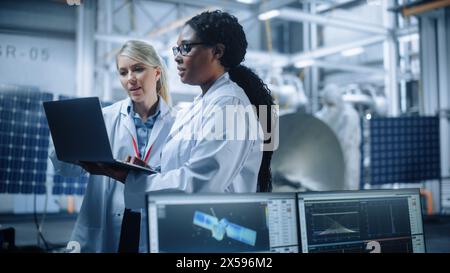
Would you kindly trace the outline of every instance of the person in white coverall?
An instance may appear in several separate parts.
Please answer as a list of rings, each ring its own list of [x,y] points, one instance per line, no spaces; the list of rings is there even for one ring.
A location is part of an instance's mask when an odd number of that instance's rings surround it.
[[[345,165],[345,179],[343,190],[357,190],[360,186],[360,156],[361,132],[359,115],[350,103],[345,102],[342,97],[342,94],[337,85],[333,84],[326,86],[322,94],[322,98],[323,106],[321,110],[315,114],[320,119],[326,123],[335,133],[341,145],[344,157]]]

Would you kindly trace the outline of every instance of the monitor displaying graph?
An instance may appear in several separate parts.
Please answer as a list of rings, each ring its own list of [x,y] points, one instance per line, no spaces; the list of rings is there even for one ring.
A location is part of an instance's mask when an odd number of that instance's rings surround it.
[[[301,242],[303,252],[387,252],[404,253],[425,252],[425,248],[419,191],[415,189],[408,189],[404,190],[375,190],[310,193],[299,193],[298,198],[300,218]]]

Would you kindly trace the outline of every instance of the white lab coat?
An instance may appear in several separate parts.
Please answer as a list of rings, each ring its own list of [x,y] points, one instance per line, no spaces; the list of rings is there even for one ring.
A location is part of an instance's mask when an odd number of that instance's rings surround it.
[[[205,95],[198,95],[189,109],[179,112],[162,152],[161,165],[161,173],[149,175],[132,171],[128,175],[125,185],[125,201],[128,208],[135,209],[145,207],[145,193],[156,191],[183,191],[188,193],[201,192],[256,192],[258,175],[262,159],[261,138],[262,131],[255,112],[251,110],[246,116],[251,122],[246,123],[244,114],[239,112],[235,113],[235,126],[227,127],[223,130],[225,131],[231,128],[244,130],[247,137],[242,140],[231,139],[213,140],[208,139],[211,135],[210,131],[204,128],[217,128],[213,110],[224,109],[228,105],[241,106],[246,107],[252,105],[242,88],[229,79],[229,74],[225,73],[212,85]],[[249,137],[250,132],[259,137]],[[196,138],[202,130],[204,135]]]
[[[125,207],[124,198],[124,184],[108,177],[104,176],[90,175],[81,209],[70,240],[80,243],[81,252],[117,252],[119,243],[122,219]],[[132,143],[132,136],[136,139],[136,128],[133,120],[127,111],[127,106],[131,104],[131,99],[127,98],[103,109],[104,118],[114,158],[123,160],[128,155],[135,155]],[[162,147],[168,135],[174,120],[169,107],[162,98],[159,98],[159,105],[160,113],[151,132],[147,149],[153,144],[148,164],[153,167],[159,167],[160,163]],[[77,176],[83,174],[84,170],[79,166],[58,161],[54,152],[51,152],[50,157],[55,168],[55,173],[65,176]],[[147,252],[146,214],[144,210],[141,217],[140,252]]]

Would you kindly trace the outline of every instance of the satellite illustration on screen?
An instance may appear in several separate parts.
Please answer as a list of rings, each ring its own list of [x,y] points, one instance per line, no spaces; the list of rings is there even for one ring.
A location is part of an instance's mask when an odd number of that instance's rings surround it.
[[[229,222],[226,218],[222,218],[219,222],[218,218],[201,212],[199,211],[195,211],[193,221],[194,224],[209,230],[212,232],[212,237],[219,241],[223,240],[225,235],[230,238],[247,244],[253,246],[255,245],[257,232],[253,230]]]
[[[161,252],[262,252],[270,250],[269,230],[267,219],[267,204],[257,202],[255,203],[227,203],[180,205],[166,205],[158,207],[158,221],[159,247]]]

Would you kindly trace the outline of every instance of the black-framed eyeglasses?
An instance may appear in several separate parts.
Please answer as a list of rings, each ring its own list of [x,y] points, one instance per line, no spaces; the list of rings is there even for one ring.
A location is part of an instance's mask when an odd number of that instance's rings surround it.
[[[195,43],[186,43],[179,45],[181,46],[176,46],[172,47],[173,54],[176,58],[179,52],[182,56],[185,56],[192,50],[193,46],[205,44],[206,45],[208,45],[208,43],[202,42],[197,42]]]

